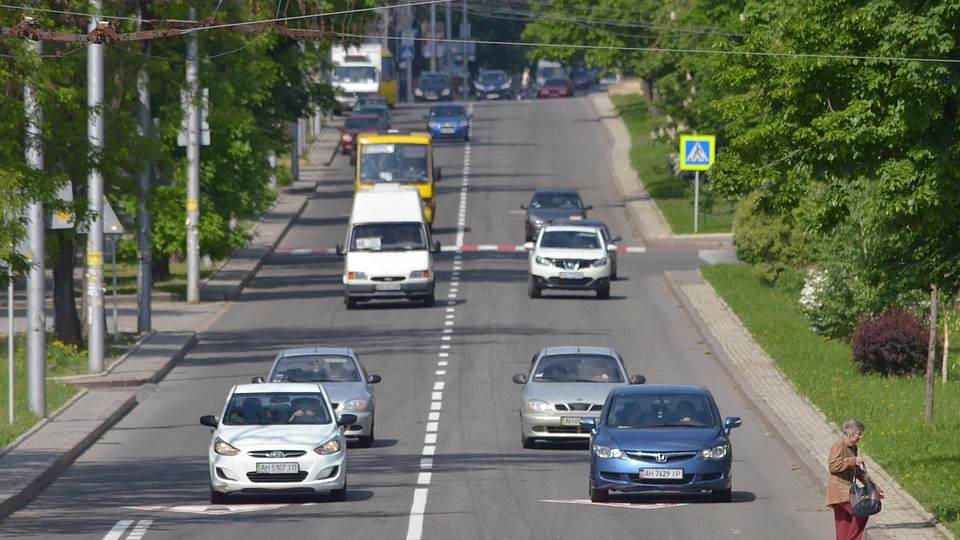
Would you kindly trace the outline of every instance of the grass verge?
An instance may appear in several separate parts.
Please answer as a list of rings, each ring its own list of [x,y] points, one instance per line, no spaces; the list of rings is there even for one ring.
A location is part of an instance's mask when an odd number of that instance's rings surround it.
[[[609,96],[629,131],[632,141],[630,155],[631,162],[646,190],[653,199],[675,234],[692,234],[694,209],[693,200],[693,172],[685,172],[683,178],[674,175],[670,161],[670,155],[677,151],[676,145],[661,137],[654,139],[651,134],[656,133],[663,124],[663,120],[651,117],[647,109],[646,101],[640,94]],[[733,216],[732,204],[724,201],[713,201],[708,188],[704,184],[705,175],[701,173],[701,204],[698,222],[698,233],[728,233],[732,230]]]
[[[186,298],[186,281],[187,267],[186,262],[170,263],[170,274],[168,278],[163,280],[154,280],[153,289],[154,293],[168,293],[181,300]],[[117,295],[131,295],[137,293],[137,263],[121,261],[116,264],[117,290]],[[110,304],[113,293],[113,265],[108,262],[104,266],[104,280],[106,288],[105,301]],[[212,274],[220,263],[216,263],[210,268],[200,268],[200,279],[202,280]],[[82,280],[77,280],[78,286],[74,295],[79,298],[83,294],[82,285]]]
[[[924,422],[925,378],[891,378],[860,374],[853,365],[849,344],[829,340],[812,333],[798,309],[799,290],[764,286],[758,282],[747,265],[718,265],[702,268],[702,274],[737,315],[761,347],[770,355],[787,378],[837,426],[850,417],[858,417],[867,427],[861,448],[874,459],[956,536],[960,536],[960,441],[960,368],[955,361],[949,368],[947,384],[936,383],[933,426]],[[953,359],[960,351],[953,351]]]
[[[14,424],[9,424],[9,380],[6,353],[3,363],[3,369],[0,375],[0,393],[3,397],[0,401],[0,448],[7,446],[39,422],[40,418],[30,412],[27,393],[26,336],[16,336],[14,340]],[[87,349],[68,345],[55,341],[48,334],[47,343],[46,407],[48,415],[53,413],[79,392],[79,388],[68,384],[52,380],[48,377],[76,375],[87,373],[88,367]],[[112,336],[107,339],[105,354],[105,365],[110,366],[124,354],[136,342],[136,336],[129,334],[118,335],[117,345],[113,345]],[[7,344],[7,337],[3,335],[3,342]]]

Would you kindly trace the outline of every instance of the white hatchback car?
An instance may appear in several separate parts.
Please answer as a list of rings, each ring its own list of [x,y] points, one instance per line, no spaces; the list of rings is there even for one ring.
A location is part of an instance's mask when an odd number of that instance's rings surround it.
[[[347,487],[345,426],[357,421],[355,414],[342,414],[338,420],[327,394],[319,384],[300,383],[234,385],[228,397],[221,417],[211,415],[200,417],[200,424],[214,428],[209,452],[211,503],[225,504],[232,493],[312,493],[329,491],[333,500],[345,501]]]
[[[524,246],[529,253],[530,275],[528,290],[530,298],[540,298],[542,289],[595,290],[598,298],[609,298],[611,275],[611,253],[618,249],[614,244],[605,244],[603,237],[596,227],[573,225],[550,225],[541,230],[536,242],[527,242]]]

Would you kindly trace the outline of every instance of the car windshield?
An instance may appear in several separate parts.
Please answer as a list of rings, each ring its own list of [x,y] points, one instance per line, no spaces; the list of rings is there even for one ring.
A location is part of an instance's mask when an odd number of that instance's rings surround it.
[[[479,83],[488,85],[491,84],[499,84],[505,82],[507,78],[504,73],[498,72],[487,72],[480,75],[479,80],[478,78]]]
[[[427,249],[425,233],[421,224],[416,222],[401,222],[395,223],[385,222],[383,223],[359,224],[353,228],[351,243],[351,250],[356,251],[411,251]]]
[[[318,392],[266,392],[262,393],[234,393],[226,407],[223,423],[227,425],[262,425],[303,423],[308,424],[330,424],[332,420],[322,394]]]
[[[547,230],[546,230],[543,234],[540,243],[541,248],[583,249],[600,249],[602,246],[597,231]]]
[[[582,202],[577,194],[573,193],[545,193],[543,194],[535,194],[531,201],[530,207],[538,209],[543,208],[576,209],[582,209]]]
[[[448,106],[444,107],[435,107],[430,110],[430,117],[461,117],[465,116],[465,111],[462,107],[456,106]]]
[[[347,356],[339,355],[317,355],[312,354],[282,357],[277,363],[269,382],[359,382],[361,379],[359,371],[353,359]]]
[[[624,382],[617,360],[613,357],[605,355],[585,354],[556,354],[542,357],[535,367],[532,379],[534,382],[557,383],[586,382],[611,383],[620,383]]]
[[[362,181],[380,183],[428,183],[429,179],[428,175],[427,144],[382,143],[364,144],[361,150],[360,171],[360,177]]]
[[[566,86],[567,82],[567,79],[553,78],[555,79],[549,79],[545,81],[544,86]]]
[[[365,130],[376,130],[379,125],[379,119],[370,117],[366,118],[357,118],[353,117],[346,120],[344,127],[348,129]]]
[[[355,108],[354,114],[358,114],[376,115],[382,117],[388,115],[389,111],[385,108],[381,106],[363,106]]]
[[[418,86],[427,86],[436,88],[439,87],[445,87],[448,83],[448,79],[443,75],[424,75],[418,82]]]
[[[334,69],[334,82],[346,83],[357,82],[377,82],[377,72],[374,67],[364,66],[340,66]]]
[[[606,421],[608,427],[620,429],[633,428],[712,428],[717,424],[710,401],[706,396],[697,394],[678,394],[634,395],[615,395],[608,405],[609,409]]]

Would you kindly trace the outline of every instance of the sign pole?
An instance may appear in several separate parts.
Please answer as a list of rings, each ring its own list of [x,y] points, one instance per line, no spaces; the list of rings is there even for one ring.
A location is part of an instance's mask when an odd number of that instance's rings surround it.
[[[14,325],[14,307],[13,309],[14,292],[12,273],[8,285],[8,384],[9,422],[12,426],[14,422]]]
[[[118,302],[117,279],[116,263],[117,251],[116,243],[117,243],[116,235],[111,235],[112,276],[113,309],[113,336],[114,346],[116,346],[118,342]]]
[[[695,173],[694,200],[694,213],[693,230],[694,234],[698,234],[698,225],[699,203],[699,169]]]

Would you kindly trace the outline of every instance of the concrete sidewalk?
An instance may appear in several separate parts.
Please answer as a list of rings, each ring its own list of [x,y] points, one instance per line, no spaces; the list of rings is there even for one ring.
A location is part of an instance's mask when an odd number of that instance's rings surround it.
[[[798,393],[776,366],[774,362],[753,339],[737,317],[698,272],[667,272],[665,277],[718,360],[736,384],[744,397],[757,408],[770,429],[825,494],[827,474],[827,453],[840,432],[818,409]],[[646,194],[636,173],[629,164],[630,137],[607,94],[591,94],[591,100],[612,139],[611,169],[621,192],[648,245],[667,247],[684,247],[700,249],[732,249],[731,235],[673,235],[653,201]],[[943,526],[866,454],[862,454],[872,475],[885,490],[886,496],[881,513],[870,518],[866,536],[871,540],[911,540],[954,539],[953,535]]]
[[[323,169],[318,164],[326,161],[336,145],[339,131],[326,129],[305,154],[311,165],[301,166],[301,180],[282,190],[277,202],[262,218],[252,232],[253,238],[248,246],[233,253],[231,258],[201,284],[202,303],[193,305],[177,301],[166,295],[156,295],[153,300],[151,313],[154,331],[146,335],[123,357],[102,373],[60,379],[83,388],[80,393],[9,446],[0,451],[0,505],[0,519],[25,506],[105,432],[137,405],[135,387],[160,381],[197,341],[197,337],[213,324],[228,307],[226,302],[238,298],[243,288],[255,275],[303,211],[321,178]],[[121,320],[120,330],[126,332],[136,331],[136,316],[134,312]]]

